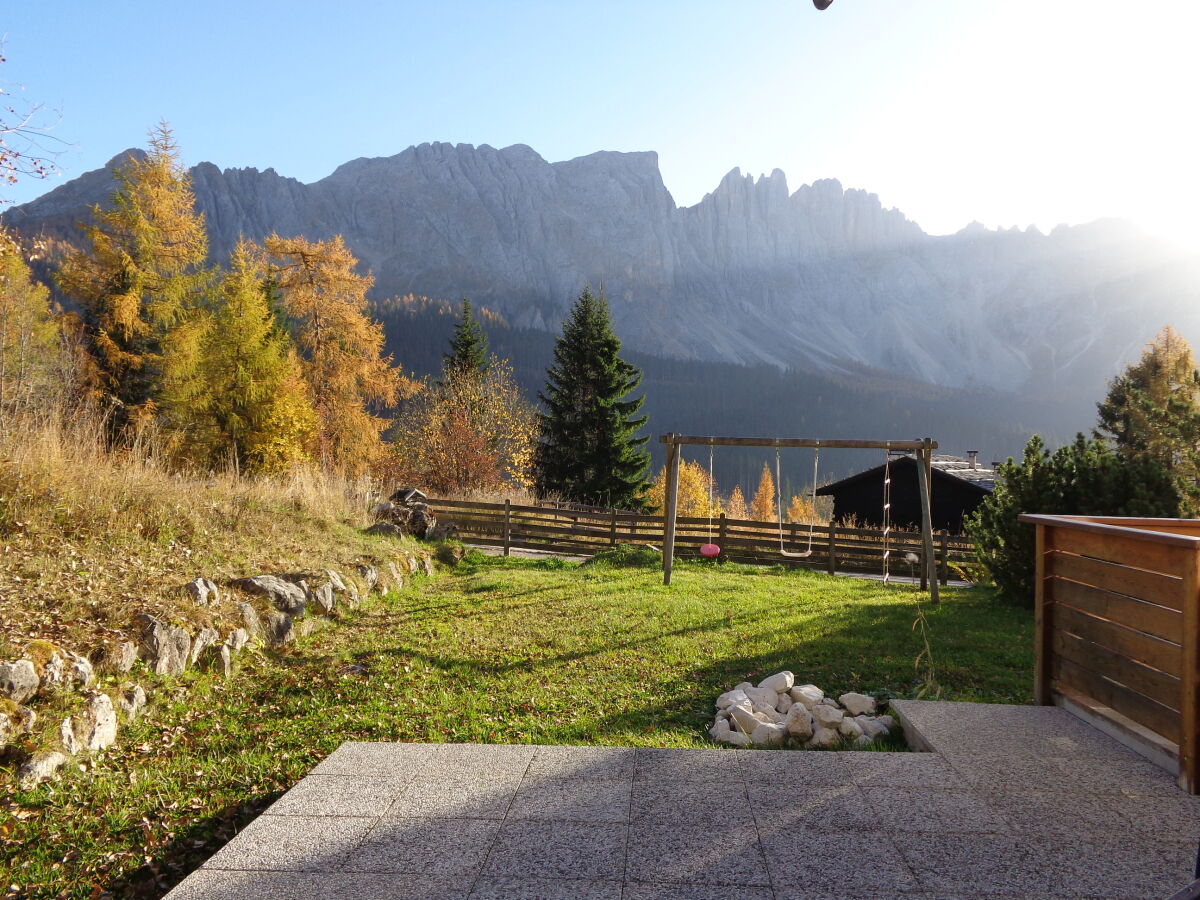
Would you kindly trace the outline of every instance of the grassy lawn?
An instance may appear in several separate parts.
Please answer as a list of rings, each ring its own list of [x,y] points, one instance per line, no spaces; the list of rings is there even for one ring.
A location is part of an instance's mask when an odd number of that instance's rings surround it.
[[[0,809],[0,883],[15,897],[159,897],[343,740],[456,741],[705,747],[715,695],[735,684],[785,668],[833,693],[852,690],[912,697],[920,682],[913,663],[924,644],[915,622],[914,589],[806,572],[773,572],[728,566],[680,565],[670,588],[663,588],[659,569],[470,557],[446,576],[381,600],[312,635],[283,655],[243,653],[239,675],[227,683],[194,673],[154,693],[148,718],[123,730],[117,747],[55,783],[8,796]],[[935,672],[945,698],[1002,702],[1029,702],[1032,666],[1032,629],[1030,613],[995,604],[984,590],[946,590],[940,607],[924,607]],[[9,774],[0,768],[0,791]]]

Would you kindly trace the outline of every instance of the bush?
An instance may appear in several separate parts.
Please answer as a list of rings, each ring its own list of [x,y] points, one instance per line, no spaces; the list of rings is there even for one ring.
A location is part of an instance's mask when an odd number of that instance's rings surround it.
[[[1129,457],[1116,454],[1101,440],[1089,441],[1080,433],[1074,442],[1050,454],[1037,434],[1030,439],[1019,464],[1010,459],[998,468],[996,488],[965,525],[974,540],[980,560],[1004,598],[1030,608],[1034,603],[1035,527],[1018,521],[1020,513],[1164,517],[1178,516],[1181,498],[1169,473],[1149,456]]]

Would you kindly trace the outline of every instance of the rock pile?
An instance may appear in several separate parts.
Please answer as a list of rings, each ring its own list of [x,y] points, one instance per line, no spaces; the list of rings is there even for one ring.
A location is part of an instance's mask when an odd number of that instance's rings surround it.
[[[873,697],[853,692],[843,694],[836,699],[826,697],[821,688],[811,684],[795,686],[793,672],[782,671],[763,680],[756,686],[746,681],[718,697],[716,702],[717,714],[709,733],[715,741],[732,745],[780,748],[786,744],[801,745],[807,748],[833,748],[847,743],[856,747],[863,747],[888,734],[897,726],[891,715],[876,715],[876,701]]]
[[[457,533],[457,527],[451,522],[439,523],[432,509],[427,502],[427,495],[415,488],[405,486],[393,493],[387,502],[376,504],[372,511],[376,522],[367,529],[367,533],[397,537],[407,535],[428,540],[443,540],[454,537]]]

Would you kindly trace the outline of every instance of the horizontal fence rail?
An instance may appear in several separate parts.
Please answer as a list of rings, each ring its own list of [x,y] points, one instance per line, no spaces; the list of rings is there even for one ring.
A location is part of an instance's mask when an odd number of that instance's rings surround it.
[[[430,498],[428,502],[439,518],[454,522],[462,539],[479,545],[589,556],[621,544],[645,544],[661,550],[664,539],[663,516],[597,508],[489,503]],[[712,542],[721,547],[721,559],[751,564],[800,566],[832,572],[881,572],[884,548],[882,530],[785,522],[783,548],[790,553],[813,552],[804,558],[782,557],[778,523],[721,517],[679,517],[676,524],[675,555],[679,558],[700,558],[699,546]],[[936,534],[934,543],[939,579],[944,583],[956,575],[958,567],[975,565],[977,558],[972,541],[962,535]],[[888,536],[889,568],[894,575],[921,574],[924,549],[921,533],[891,531]]]
[[[1020,518],[1036,526],[1036,699],[1045,705],[1064,699],[1068,704],[1118,726],[1118,730],[1175,758],[1181,783],[1192,793],[1200,792],[1200,663],[1197,656],[1200,633],[1200,521],[1027,515]]]

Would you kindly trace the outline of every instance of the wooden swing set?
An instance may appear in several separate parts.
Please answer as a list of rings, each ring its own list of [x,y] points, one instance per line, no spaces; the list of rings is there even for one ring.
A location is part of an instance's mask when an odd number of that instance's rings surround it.
[[[814,501],[817,484],[819,454],[822,449],[871,449],[884,451],[883,531],[882,564],[885,584],[889,578],[890,486],[890,461],[892,450],[916,453],[924,558],[923,563],[932,601],[936,603],[939,599],[930,510],[932,456],[939,444],[931,439],[900,441],[886,441],[795,438],[791,439],[688,436],[669,433],[658,438],[667,448],[663,560],[664,585],[670,585],[674,554],[681,447],[686,445],[709,446],[709,464],[710,518],[712,503],[713,449],[718,446],[773,447],[776,452],[776,501],[780,541],[780,554],[783,558],[802,559],[813,554],[813,525],[810,521],[807,550],[787,550],[784,539],[780,452],[781,448],[810,448],[815,452],[812,488]],[[718,556],[721,550],[711,540],[699,549],[705,557]]]

